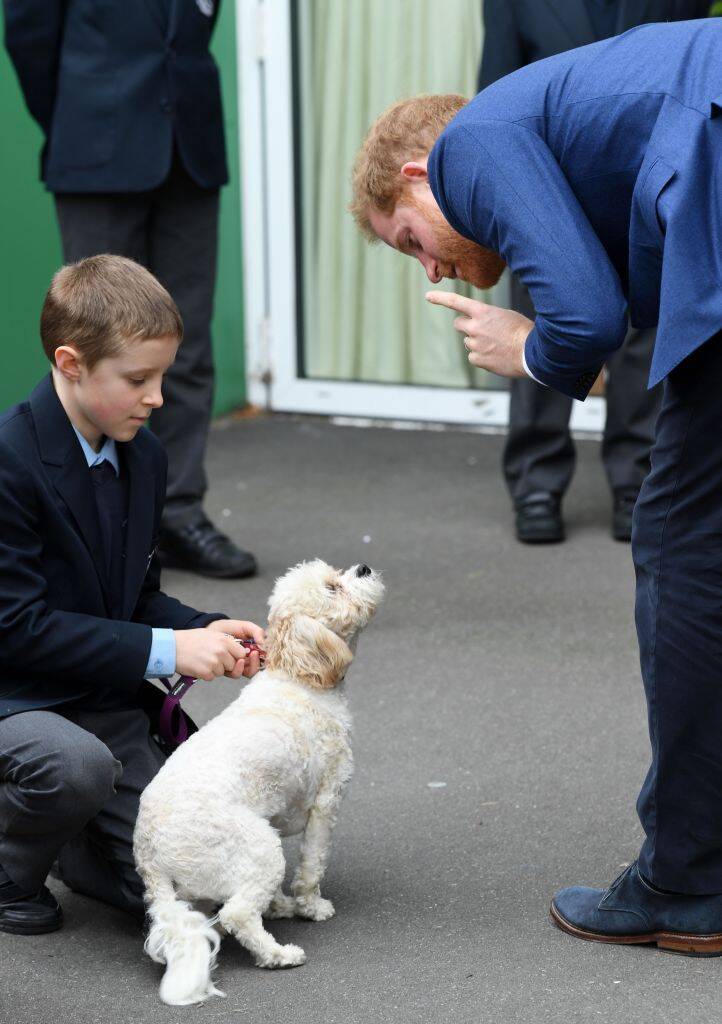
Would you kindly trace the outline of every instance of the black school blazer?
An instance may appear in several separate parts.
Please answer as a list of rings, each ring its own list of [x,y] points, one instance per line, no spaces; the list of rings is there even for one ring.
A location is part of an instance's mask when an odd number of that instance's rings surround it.
[[[35,389],[27,400],[0,416],[0,716],[76,701],[98,701],[106,691],[115,703],[144,704],[150,684],[142,685],[152,639],[151,627],[194,628],[224,616],[220,613],[205,615],[160,591],[160,565],[155,552],[166,485],[166,455],[151,431],[142,428],[133,440],[116,446],[129,475],[129,502],[122,616],[115,620],[108,617],[108,591],[96,503],[87,462],[49,375]]]

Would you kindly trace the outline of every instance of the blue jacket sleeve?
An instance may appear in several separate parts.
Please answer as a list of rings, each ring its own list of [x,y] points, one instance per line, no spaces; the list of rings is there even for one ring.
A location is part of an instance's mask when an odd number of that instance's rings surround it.
[[[14,65],[28,109],[47,136],[50,129],[57,88],[57,76],[61,43],[67,4],[67,0],[4,0],[5,44]]]
[[[441,135],[429,158],[429,176],[432,189],[446,220],[462,235],[500,254],[530,292],[537,315],[534,328],[526,341],[525,358],[535,379],[573,398],[585,399],[605,359],[623,343],[627,325],[626,304],[619,278],[553,154],[539,135],[517,122],[487,121],[470,125],[453,125]]]

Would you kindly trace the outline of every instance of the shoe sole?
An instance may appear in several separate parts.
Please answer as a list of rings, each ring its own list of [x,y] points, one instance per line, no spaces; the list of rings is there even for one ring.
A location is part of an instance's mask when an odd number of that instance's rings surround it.
[[[55,924],[47,924],[40,926],[29,923],[15,922],[5,922],[0,919],[0,932],[5,933],[21,935],[35,935],[51,933],[60,929],[64,923],[61,917]]]
[[[610,944],[656,945],[660,950],[688,956],[709,957],[722,955],[722,933],[707,935],[700,935],[671,932],[660,932],[637,935],[608,935],[581,929],[565,919],[552,904],[550,908],[550,915],[553,923],[561,930],[577,938]]]
[[[524,535],[517,533],[517,540],[522,543],[527,544],[551,544],[563,542],[566,538],[564,533],[544,533],[540,532],[539,534],[532,534]]]

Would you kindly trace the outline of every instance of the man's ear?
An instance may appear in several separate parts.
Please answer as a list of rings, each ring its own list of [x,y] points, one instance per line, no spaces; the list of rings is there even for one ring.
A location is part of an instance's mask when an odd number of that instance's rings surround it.
[[[55,365],[60,373],[68,380],[74,382],[80,379],[82,367],[84,366],[84,361],[80,353],[73,346],[67,345],[62,345],[56,348],[54,355],[55,359]]]
[[[428,177],[427,172],[427,159],[425,156],[422,160],[410,161],[404,164],[401,169],[401,174],[410,181],[426,181]]]

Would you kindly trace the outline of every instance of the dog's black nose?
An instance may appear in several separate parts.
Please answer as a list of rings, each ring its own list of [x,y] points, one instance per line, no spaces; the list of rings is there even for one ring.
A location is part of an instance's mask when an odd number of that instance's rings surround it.
[[[356,574],[359,578],[371,574],[371,570],[369,566],[365,564],[362,564],[357,567]]]

